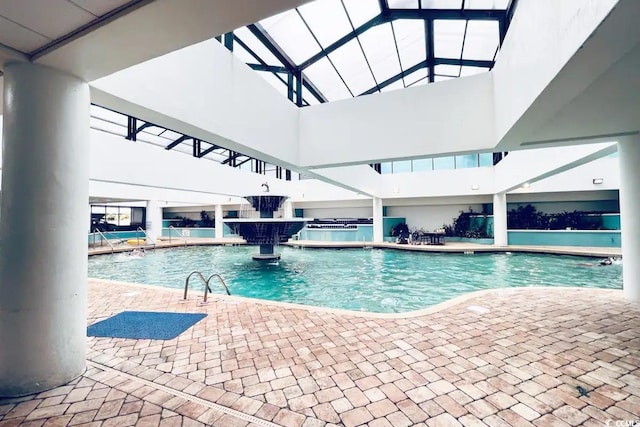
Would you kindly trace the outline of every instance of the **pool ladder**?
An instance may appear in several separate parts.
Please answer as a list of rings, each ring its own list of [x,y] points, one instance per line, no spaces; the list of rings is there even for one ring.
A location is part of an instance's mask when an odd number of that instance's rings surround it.
[[[190,278],[195,275],[200,278],[200,279],[204,285],[204,296],[203,300],[206,304],[207,300],[208,294],[212,292],[209,284],[211,280],[215,277],[217,278],[222,286],[225,290],[227,295],[231,295],[226,284],[220,275],[215,273],[205,279],[201,272],[197,271],[192,271],[187,277],[185,281],[184,298],[182,299],[187,300],[188,289],[189,283]]]

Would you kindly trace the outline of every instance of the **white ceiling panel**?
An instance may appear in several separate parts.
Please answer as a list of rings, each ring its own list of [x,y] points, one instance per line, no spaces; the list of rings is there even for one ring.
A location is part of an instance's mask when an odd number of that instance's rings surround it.
[[[36,33],[5,18],[0,15],[0,43],[22,52],[27,53],[49,42],[50,40],[40,34]]]
[[[0,0],[0,15],[12,21],[44,36],[51,39],[55,39],[65,35],[82,26],[94,20],[95,16],[85,10],[66,0]]]
[[[97,17],[104,15],[109,12],[113,10],[130,2],[129,0],[69,0],[73,3],[85,10],[89,12]]]

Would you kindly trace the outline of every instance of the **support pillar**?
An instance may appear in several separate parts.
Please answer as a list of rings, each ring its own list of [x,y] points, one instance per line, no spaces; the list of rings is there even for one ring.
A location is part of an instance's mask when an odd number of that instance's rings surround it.
[[[289,200],[285,200],[283,204],[283,216],[285,219],[289,219],[294,218],[294,209],[293,204],[294,203]]]
[[[163,210],[159,201],[153,200],[148,200],[146,206],[146,218],[145,231],[147,236],[146,243],[149,244],[153,244],[158,241],[158,238],[162,236],[162,228]]]
[[[383,236],[383,206],[382,199],[378,198],[373,198],[373,243],[381,243],[384,241]]]
[[[84,372],[86,356],[87,285],[87,202],[89,198],[89,85],[79,78],[44,66],[26,62],[4,64],[3,163],[0,238],[0,396],[18,396],[46,390],[69,382]]]
[[[640,136],[635,136],[622,139],[618,143],[620,174],[620,187],[619,194],[621,218],[621,243],[623,259],[623,291],[626,298],[635,302],[640,302],[640,263],[636,262],[640,259],[640,213],[640,188],[638,184],[640,180]]]
[[[506,193],[498,193],[493,195],[493,212],[494,244],[496,246],[508,246],[507,216],[507,208]]]
[[[215,205],[215,214],[214,218],[215,224],[215,238],[218,239],[222,239],[224,236],[223,210],[223,209],[222,205],[218,204],[219,205]]]

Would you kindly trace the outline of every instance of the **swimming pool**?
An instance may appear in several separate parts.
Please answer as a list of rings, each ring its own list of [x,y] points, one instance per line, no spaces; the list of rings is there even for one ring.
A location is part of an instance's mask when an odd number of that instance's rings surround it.
[[[93,256],[89,258],[89,277],[147,284],[183,289],[186,276],[192,271],[199,270],[206,276],[216,272],[223,277],[232,295],[326,307],[373,312],[405,312],[425,308],[471,291],[494,288],[530,286],[576,286],[622,289],[622,265],[599,267],[597,259],[571,256],[514,253],[476,254],[454,254],[426,253],[377,249],[300,249],[281,247],[282,259],[279,263],[265,263],[251,260],[255,247],[192,246],[188,247],[150,251],[141,258],[120,254]],[[198,281],[193,280],[193,292],[201,293],[202,286]],[[223,293],[217,282],[212,284],[213,292]]]

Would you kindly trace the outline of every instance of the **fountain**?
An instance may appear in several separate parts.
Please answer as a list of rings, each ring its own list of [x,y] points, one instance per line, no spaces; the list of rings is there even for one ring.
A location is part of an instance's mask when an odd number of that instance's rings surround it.
[[[225,224],[229,226],[233,232],[241,236],[246,240],[247,244],[260,246],[260,253],[252,255],[254,260],[267,261],[279,260],[280,255],[273,252],[276,244],[287,242],[289,238],[303,228],[307,220],[303,218],[273,218],[274,214],[288,197],[287,196],[262,194],[243,197],[260,213],[260,218],[225,219]],[[266,193],[270,190],[266,183],[261,185]]]

